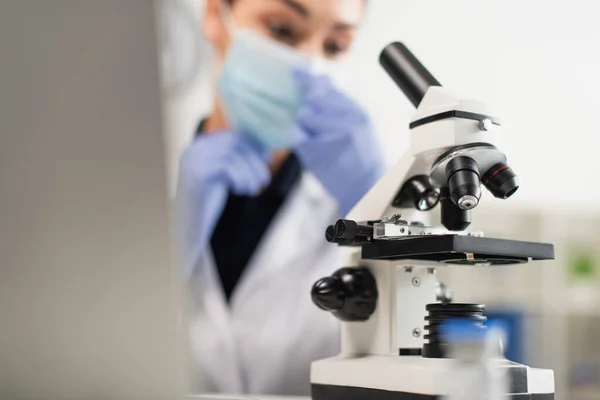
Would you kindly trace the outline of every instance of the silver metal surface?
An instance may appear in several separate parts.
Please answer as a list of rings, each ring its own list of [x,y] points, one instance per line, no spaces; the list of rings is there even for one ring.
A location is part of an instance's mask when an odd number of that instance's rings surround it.
[[[382,218],[382,222],[387,223],[395,224],[400,222],[401,220],[401,215],[402,214],[396,213],[391,216],[386,218]]]
[[[450,232],[444,228],[415,225],[410,225],[405,222],[399,223],[378,222],[373,224],[373,240],[396,240],[408,237],[409,236],[434,235],[441,235],[450,234]]]
[[[493,124],[491,120],[489,119],[485,119],[479,122],[479,129],[483,131],[489,131],[493,128]]]
[[[445,284],[441,282],[437,282],[436,285],[436,299],[441,302],[444,303],[448,303],[452,302],[453,294],[450,288],[448,288]]]
[[[426,195],[426,197],[420,199],[418,203],[417,208],[421,211],[426,211],[432,209],[439,201],[439,193],[436,191],[432,191]]]
[[[458,207],[464,210],[470,210],[476,207],[477,206],[479,201],[478,198],[472,195],[465,195],[460,198],[459,199],[457,203]]]
[[[413,286],[417,287],[420,286],[420,282],[421,283],[419,278],[418,277],[414,277],[412,280],[412,282]]]
[[[527,263],[532,261],[531,258],[525,258],[503,257],[499,256],[480,258],[474,258],[460,257],[457,252],[457,258],[441,260],[440,263],[448,264],[465,265],[489,266],[492,265],[506,265]]]
[[[420,337],[421,335],[421,330],[419,328],[415,328],[412,333],[412,335],[416,338]]]
[[[473,159],[478,163],[479,170],[482,175],[490,169],[490,168],[498,163],[507,161],[505,154],[494,146],[490,144],[483,144],[479,146],[463,149],[451,152],[445,157],[434,164],[432,166],[430,174],[430,180],[433,185],[438,188],[447,185],[446,166],[449,161],[459,156],[465,156]]]
[[[467,236],[478,237],[484,237],[484,232],[480,231],[472,231],[467,233]]]
[[[390,223],[385,223],[375,223],[373,226],[373,238],[377,240],[383,240],[396,238],[410,235],[409,234],[409,230],[407,225],[401,225]]]

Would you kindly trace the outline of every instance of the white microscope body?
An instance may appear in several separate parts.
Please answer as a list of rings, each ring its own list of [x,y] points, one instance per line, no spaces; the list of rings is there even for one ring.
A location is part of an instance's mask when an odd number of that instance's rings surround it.
[[[442,87],[401,43],[393,43],[383,51],[381,63],[418,108],[411,122],[409,151],[401,158],[344,219],[327,231],[328,240],[344,245],[344,268],[331,277],[320,280],[313,289],[313,299],[320,308],[330,311],[342,321],[342,348],[340,356],[313,363],[311,371],[312,396],[314,400],[362,399],[403,400],[438,399],[448,393],[452,384],[449,373],[456,365],[456,360],[448,358],[437,328],[436,317],[474,317],[476,323],[483,321],[483,306],[443,304],[437,302],[435,268],[454,264],[485,265],[512,264],[554,257],[553,245],[548,244],[486,238],[469,235],[464,232],[470,221],[470,210],[477,205],[481,196],[480,181],[497,197],[509,198],[519,186],[516,177],[506,163],[506,156],[499,149],[501,137],[501,124],[483,103],[459,97]],[[553,371],[536,369],[505,361],[510,380],[508,398],[547,400],[554,399]],[[432,212],[439,200],[444,227],[427,227]]]

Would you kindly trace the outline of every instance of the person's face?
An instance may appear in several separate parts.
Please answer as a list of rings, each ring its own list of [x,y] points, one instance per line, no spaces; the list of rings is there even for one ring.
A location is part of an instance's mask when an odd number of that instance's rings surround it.
[[[227,28],[248,28],[258,33],[288,45],[309,56],[336,60],[342,58],[349,50],[364,12],[365,0],[234,0],[230,2],[223,0],[207,0],[207,5],[204,24],[204,33],[217,49],[220,56],[224,56],[231,41],[230,33]]]

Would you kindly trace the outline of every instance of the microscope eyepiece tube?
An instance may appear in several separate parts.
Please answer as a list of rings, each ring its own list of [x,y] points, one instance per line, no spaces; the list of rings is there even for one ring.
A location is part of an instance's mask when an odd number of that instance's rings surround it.
[[[435,78],[410,51],[403,43],[395,42],[385,47],[380,56],[380,63],[390,76],[396,83],[416,108],[418,106],[430,86],[442,86]]]

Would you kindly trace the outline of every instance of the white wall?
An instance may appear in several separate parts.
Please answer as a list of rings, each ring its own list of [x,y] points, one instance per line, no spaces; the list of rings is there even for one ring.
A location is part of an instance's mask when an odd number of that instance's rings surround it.
[[[514,169],[521,177],[521,189],[512,201],[521,203],[544,202],[549,203],[578,202],[599,202],[600,187],[589,183],[595,182],[596,137],[600,132],[596,119],[600,104],[597,94],[600,90],[600,26],[597,21],[599,7],[597,2],[586,0],[562,1],[542,0],[372,0],[372,8],[366,24],[364,34],[357,45],[352,72],[358,78],[352,92],[362,98],[372,113],[387,143],[390,157],[400,154],[406,141],[405,128],[412,112],[411,107],[377,64],[379,51],[390,41],[400,40],[406,43],[443,84],[494,105],[505,126],[505,150]],[[556,187],[556,181],[569,182]]]
[[[537,204],[540,200],[547,204],[577,203],[592,206],[600,200],[600,186],[591,184],[595,179],[596,137],[600,132],[594,117],[600,108],[600,100],[596,95],[600,90],[600,26],[597,22],[599,3],[588,0],[557,1],[546,0],[369,0],[371,5],[364,29],[347,67],[348,88],[371,112],[386,144],[387,155],[391,160],[401,154],[406,145],[408,123],[413,111],[412,107],[378,65],[378,54],[390,41],[403,40],[443,84],[470,96],[484,100],[496,106],[505,127],[505,148],[511,164],[521,179],[521,189],[512,201],[512,205]],[[174,101],[172,125],[179,144],[187,139],[202,110],[207,109],[203,85],[196,85],[190,92]],[[203,0],[183,0],[198,5]]]

